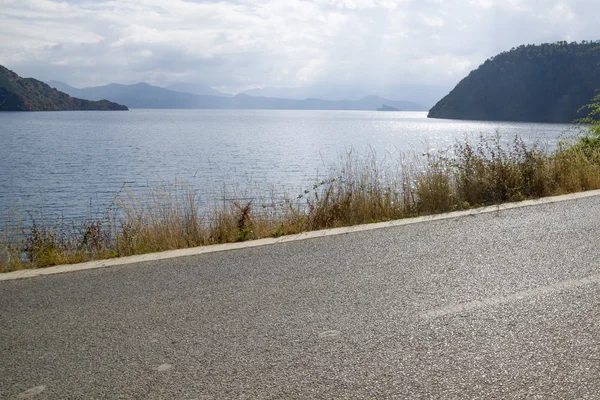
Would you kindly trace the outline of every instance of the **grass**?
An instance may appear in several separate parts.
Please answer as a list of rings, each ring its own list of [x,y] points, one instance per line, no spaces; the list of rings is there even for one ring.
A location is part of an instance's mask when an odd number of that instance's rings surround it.
[[[32,217],[0,232],[0,272],[70,263],[206,245],[280,236],[314,230],[411,217],[600,188],[600,148],[584,136],[560,143],[555,150],[549,151],[537,145],[528,146],[518,137],[509,145],[501,145],[499,134],[474,140],[464,139],[448,149],[434,153],[404,155],[394,160],[389,156],[380,158],[373,152],[363,157],[350,151],[328,177],[299,195],[292,196],[288,193],[271,193],[265,196],[248,192],[223,193],[223,198],[248,199],[216,202],[209,207],[199,207],[200,196],[196,188],[182,182],[161,182],[154,189],[142,194],[120,193],[105,214],[78,224],[62,221],[39,222]]]

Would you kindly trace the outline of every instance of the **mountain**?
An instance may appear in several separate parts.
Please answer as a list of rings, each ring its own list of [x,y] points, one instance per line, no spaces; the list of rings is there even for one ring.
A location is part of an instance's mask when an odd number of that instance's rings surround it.
[[[306,86],[289,88],[280,88],[270,87],[249,89],[241,93],[252,96],[259,97],[274,97],[278,98],[302,100],[310,98],[316,98],[333,101],[352,100],[359,100],[373,93],[373,91],[368,91],[363,88],[352,85],[346,85],[325,83]]]
[[[375,93],[384,98],[398,98],[411,99],[412,103],[425,104],[427,109],[431,108],[441,97],[449,91],[453,87],[446,84],[435,83],[425,84],[396,84],[390,83],[369,85],[368,88],[351,84],[334,84],[327,82],[319,83],[301,87],[289,88],[278,88],[270,87],[250,89],[241,93],[259,97],[271,97],[302,100],[309,98],[317,98],[325,100],[337,101],[342,100],[359,100]]]
[[[519,46],[489,59],[465,78],[447,95],[430,110],[428,117],[435,118],[511,121],[550,122],[570,122],[583,115],[578,114],[578,109],[589,102],[594,95],[596,89],[600,89],[600,41],[593,42],[569,43],[563,41],[551,44]]]
[[[227,97],[231,97],[231,94],[224,93],[211,88],[205,85],[200,84],[186,83],[177,83],[166,86],[165,88],[176,92],[189,93],[197,95],[205,95]]]
[[[132,108],[154,109],[158,108],[169,109],[183,109],[198,108],[199,96],[189,93],[182,93],[154,86],[144,83],[139,83],[131,85],[125,85],[113,83],[108,85],[78,89],[61,82],[52,82],[58,88],[62,88],[66,93],[90,100],[96,100],[106,98],[116,102],[126,104]]]
[[[425,107],[416,103],[401,101],[395,101],[375,96],[368,96],[362,99],[355,101],[348,100],[336,101],[327,100],[312,98],[302,100],[267,97],[250,96],[245,94],[239,94],[226,101],[223,108],[236,109],[275,109],[298,110],[369,110],[374,111],[383,103],[408,111],[425,111]]]
[[[128,104],[131,108],[193,109],[261,109],[336,110],[375,110],[384,103],[393,107],[408,111],[425,111],[427,107],[411,102],[395,101],[375,96],[368,96],[356,101],[345,100],[341,101],[334,101],[311,98],[302,100],[255,96],[240,94],[232,97],[197,95],[186,93],[178,92],[142,83],[131,85],[110,84],[103,86],[78,89],[61,82],[53,82],[56,86],[61,88],[70,94],[91,100],[106,98],[116,102]]]
[[[318,88],[311,87],[285,88],[278,88],[270,87],[249,89],[242,92],[241,94],[257,97],[270,97],[301,100],[309,98],[321,98],[325,100],[359,99],[354,95],[356,94],[347,92],[341,95],[336,91],[331,90],[326,93],[324,93]]]
[[[12,71],[0,65],[0,111],[54,111],[77,110],[127,110],[129,109],[125,106],[105,100],[97,101],[90,101],[72,97],[67,94],[53,88],[42,82],[32,78],[22,78]]]
[[[51,87],[68,94],[74,97],[81,97],[78,93],[79,89],[75,88],[71,86],[66,83],[58,81],[48,81],[44,83],[48,84]]]

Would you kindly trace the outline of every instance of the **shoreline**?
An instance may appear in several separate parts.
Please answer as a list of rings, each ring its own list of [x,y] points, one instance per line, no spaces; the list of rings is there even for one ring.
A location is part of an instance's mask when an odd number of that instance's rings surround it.
[[[0,281],[7,281],[73,272],[104,268],[141,263],[148,261],[164,260],[218,252],[238,250],[248,248],[273,245],[303,240],[314,239],[332,236],[422,223],[473,216],[512,209],[536,206],[574,200],[596,196],[600,196],[600,190],[589,191],[517,202],[506,203],[461,211],[382,222],[306,232],[294,235],[288,235],[277,238],[269,238],[257,239],[244,242],[211,245],[130,256],[104,260],[97,260],[74,264],[67,264],[43,268],[19,270],[0,274]]]
[[[32,214],[14,227],[5,225],[0,235],[0,272],[41,268],[185,249],[240,242],[247,243],[328,230],[434,216],[454,211],[468,213],[486,207],[600,189],[600,150],[589,136],[580,136],[559,143],[556,149],[548,150],[535,143],[529,144],[517,136],[511,143],[503,142],[498,133],[493,136],[480,136],[475,142],[467,138],[456,142],[452,148],[426,153],[403,153],[397,159],[379,158],[374,151],[365,155],[349,152],[331,171],[326,179],[316,182],[298,195],[284,191],[258,192],[248,188],[223,188],[223,198],[203,202],[197,188],[182,181],[164,181],[144,193],[118,192],[105,211],[82,222],[58,220],[49,221]]]

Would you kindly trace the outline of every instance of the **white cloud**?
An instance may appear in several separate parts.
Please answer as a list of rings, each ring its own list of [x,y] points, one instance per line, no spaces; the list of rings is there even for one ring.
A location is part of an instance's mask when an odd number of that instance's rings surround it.
[[[295,86],[326,82],[368,87],[423,83],[452,85],[487,58],[499,52],[521,44],[566,40],[595,40],[599,20],[594,12],[596,0],[472,0],[468,1],[414,0],[248,0],[226,1],[142,0],[84,0],[80,1],[24,0],[0,0],[0,63],[21,74],[46,79],[59,79],[80,86],[117,82],[130,83],[141,81],[160,84],[182,81],[202,82],[232,91],[254,86]]]

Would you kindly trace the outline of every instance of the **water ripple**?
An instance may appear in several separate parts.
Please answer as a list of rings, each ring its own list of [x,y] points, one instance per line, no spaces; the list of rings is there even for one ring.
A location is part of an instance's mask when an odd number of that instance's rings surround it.
[[[351,149],[363,154],[372,150],[382,155],[411,149],[421,151],[445,147],[466,135],[493,134],[497,129],[506,141],[518,134],[528,141],[540,140],[552,147],[561,135],[568,135],[569,125],[433,120],[425,119],[425,113],[397,113],[317,111],[207,110],[134,110],[129,112],[0,113],[0,218],[16,207],[21,214],[43,210],[48,217],[63,216],[68,220],[86,218],[93,211],[101,212],[112,203],[115,194],[124,186],[133,192],[143,190],[159,180],[183,179],[195,185],[205,198],[221,198],[223,184],[249,186],[267,191],[273,186],[298,191],[308,188],[328,171],[330,165]]]

